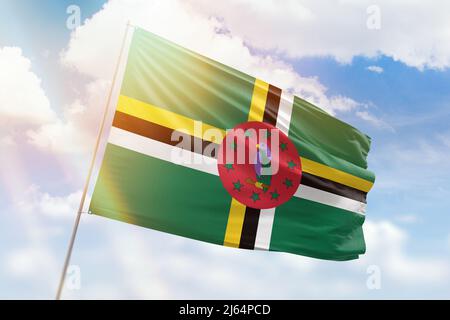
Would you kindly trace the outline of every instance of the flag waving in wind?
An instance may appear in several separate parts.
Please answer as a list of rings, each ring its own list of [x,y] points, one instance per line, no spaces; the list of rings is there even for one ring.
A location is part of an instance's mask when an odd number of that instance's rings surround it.
[[[339,260],[355,259],[366,251],[362,228],[365,217],[366,197],[374,182],[374,176],[367,168],[366,158],[370,147],[370,138],[351,126],[335,118],[304,100],[274,86],[193,52],[136,27],[133,33],[125,71],[113,120],[108,135],[106,148],[92,195],[89,211],[94,214],[181,236],[230,247],[288,252],[322,259]],[[239,150],[248,151],[239,163]]]

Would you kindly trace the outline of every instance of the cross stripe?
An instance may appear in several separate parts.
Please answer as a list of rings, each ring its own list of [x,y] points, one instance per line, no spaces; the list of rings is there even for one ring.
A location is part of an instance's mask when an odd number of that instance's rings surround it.
[[[240,248],[250,249],[254,249],[256,244],[257,232],[259,229],[259,220],[265,220],[263,215],[266,214],[265,210],[256,209],[247,207],[243,226],[240,244]],[[276,125],[280,102],[282,90],[272,85],[269,85],[267,95],[267,97],[264,110],[263,121],[272,125]],[[264,225],[260,227],[264,229]],[[260,234],[261,237],[261,231]]]
[[[290,125],[294,96],[283,90],[274,87],[276,90],[276,96],[278,96],[278,104],[277,111],[274,118],[267,118],[273,120],[270,123],[280,129],[284,134],[288,135]],[[275,217],[276,208],[269,209],[265,209],[260,212],[256,237],[255,242],[254,249],[266,250],[270,250],[270,243],[274,219]],[[271,91],[275,93],[275,90]],[[268,111],[269,114],[272,111]]]
[[[244,219],[246,216],[246,207],[242,204],[241,204],[233,198],[231,202],[229,217],[226,230],[224,244],[225,246],[238,247],[240,246],[241,238],[245,239],[243,245],[249,247],[253,246],[248,242],[253,237],[248,234],[253,232],[254,227],[255,213],[252,213],[252,217],[247,218],[248,222],[244,225]],[[269,84],[256,78],[255,82],[249,114],[248,121],[262,121],[264,117],[267,98],[269,90]],[[241,230],[238,238],[236,234],[236,230]],[[234,223],[234,226],[229,226],[230,222]],[[253,240],[256,236],[256,230],[254,235]],[[244,237],[241,236],[245,233]],[[237,202],[240,205],[236,205]],[[254,239],[253,241],[253,245],[254,247]],[[259,209],[258,214],[259,216]]]
[[[277,129],[278,128],[284,133],[289,136],[289,131],[291,119],[293,104],[294,100],[294,96],[288,93],[287,91],[283,90],[281,96],[278,115],[276,125]]]

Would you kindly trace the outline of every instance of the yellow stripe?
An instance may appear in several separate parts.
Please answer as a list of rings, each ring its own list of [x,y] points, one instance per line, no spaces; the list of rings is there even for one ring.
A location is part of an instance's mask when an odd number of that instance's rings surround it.
[[[226,132],[223,130],[199,121],[196,129],[195,121],[192,119],[175,113],[129,97],[121,95],[118,102],[117,111],[119,111],[138,118],[175,130],[181,131],[195,137],[200,138],[207,137],[203,134],[208,130],[219,130],[223,137],[225,137]],[[212,138],[211,142],[219,143],[222,141],[212,141]]]
[[[208,138],[210,136],[203,136],[204,132],[209,129],[219,130],[224,138],[226,132],[223,130],[204,123],[202,123],[201,129],[195,130],[195,121],[189,118],[169,111],[125,96],[120,96],[117,108],[118,111],[134,116],[138,118],[176,130],[181,130],[192,135],[215,143],[219,142]],[[373,183],[369,181],[339,170],[302,157],[302,168],[305,172],[352,187],[365,192],[369,192],[373,185]],[[268,88],[268,84],[260,80],[256,80],[249,117],[249,121],[261,121],[263,117]]]
[[[224,246],[235,247],[235,248],[239,247],[241,235],[244,219],[245,214],[246,206],[242,204],[233,198],[232,199],[229,214],[225,235],[224,242]]]
[[[254,85],[254,89],[252,97],[251,105],[249,113],[248,121],[263,121],[264,112],[265,108],[266,101],[269,88],[269,84],[261,80],[257,79],[256,80]]]
[[[320,177],[340,183],[354,188],[365,192],[369,192],[373,185],[373,183],[364,179],[358,177],[328,166],[319,163],[302,157],[301,159],[302,167],[303,171]]]
[[[239,247],[246,207],[233,198],[231,203],[228,220],[224,241],[224,246],[235,247]],[[269,84],[256,78],[249,113],[248,121],[262,121],[263,119],[265,107],[269,86]]]

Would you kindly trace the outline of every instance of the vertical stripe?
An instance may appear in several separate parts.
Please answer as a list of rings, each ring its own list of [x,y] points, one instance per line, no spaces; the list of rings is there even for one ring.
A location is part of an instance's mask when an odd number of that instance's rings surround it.
[[[278,95],[278,103],[276,116],[273,123],[278,128],[288,136],[290,124],[294,97],[286,91],[282,91],[275,87],[274,88],[280,91],[271,90],[273,86],[270,86],[268,100],[266,107],[266,113],[268,113],[267,108],[272,108],[272,105],[268,103],[271,96],[270,92],[277,92],[274,94]],[[255,249],[265,250],[269,250],[270,246],[271,237],[276,208],[261,210],[259,217],[258,225],[255,243]],[[272,120],[270,117],[264,118]]]
[[[272,86],[262,80],[256,79],[255,82],[251,106],[248,119],[250,121],[262,121],[270,116],[266,109],[268,105],[274,110],[273,105],[276,99],[274,89],[270,90]],[[256,236],[260,210],[248,207],[247,206],[245,214],[244,221],[242,228],[239,248],[253,249],[254,247]],[[273,115],[273,112],[269,112]]]
[[[265,122],[275,126],[277,121],[277,117],[279,108],[280,101],[282,90],[272,85],[269,85],[269,91],[268,89],[267,99],[264,112],[263,122]]]
[[[257,79],[255,81],[253,94],[249,114],[248,121],[262,121],[263,119],[265,106],[268,92],[269,88],[269,84],[261,80]]]
[[[277,120],[276,125],[281,131],[287,135],[288,135],[289,131],[291,118],[294,99],[294,96],[288,93],[287,91],[283,90],[281,95],[281,99],[279,107],[278,116]]]
[[[242,229],[242,233],[239,247],[245,249],[254,249],[255,245],[255,241],[258,227],[258,222],[260,215],[260,209],[250,208],[252,207],[247,207],[245,212],[245,216]]]
[[[241,235],[246,239],[251,239],[252,236],[244,229],[244,219],[246,216],[246,206],[240,203],[233,198],[231,204],[227,226],[225,234],[224,245],[232,247],[240,247]],[[255,82],[248,119],[248,121],[263,121],[265,108],[269,89],[269,84],[256,78]],[[256,217],[249,217],[245,227],[255,225],[249,222]],[[249,245],[248,241],[245,239],[243,245],[248,247]],[[255,227],[253,239],[253,247],[254,245],[254,239],[256,236],[256,229]],[[257,225],[258,219],[256,219],[256,227]],[[252,233],[252,230],[248,231]]]
[[[239,246],[246,208],[245,206],[233,198],[232,199],[229,214],[225,235],[224,246],[235,247],[239,247]]]
[[[273,224],[275,213],[275,207],[270,209],[263,209],[260,214],[255,242],[255,249],[265,250],[269,250]]]
[[[247,207],[245,215],[240,244],[240,248],[249,249],[254,249],[258,231],[259,229],[259,220],[267,220],[263,216],[267,210],[263,210]],[[276,124],[279,107],[281,96],[282,90],[272,85],[269,85],[268,88],[263,117],[262,121],[271,124],[275,126]]]

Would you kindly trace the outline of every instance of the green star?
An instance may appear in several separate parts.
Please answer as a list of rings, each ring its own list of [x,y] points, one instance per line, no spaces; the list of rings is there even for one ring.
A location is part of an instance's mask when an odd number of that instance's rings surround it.
[[[252,137],[252,131],[249,129],[248,128],[245,132],[245,137],[249,137],[248,138]]]
[[[260,200],[260,197],[258,193],[254,192],[253,192],[251,197],[250,198],[255,202],[258,200]]]
[[[276,189],[274,192],[270,192],[271,194],[271,199],[274,200],[278,200],[278,199],[280,195],[277,191]]]
[[[296,167],[296,163],[295,162],[291,160],[291,161],[288,162],[288,166],[291,170],[292,169]]]
[[[231,141],[230,147],[234,150],[238,149],[237,148],[237,145],[235,141],[233,141],[232,143]]]
[[[233,165],[234,164],[225,164],[225,167],[227,170],[228,173],[230,170],[234,170]]]
[[[240,180],[239,180],[235,182],[233,182],[233,190],[236,190],[240,192],[242,187],[244,186],[240,183]]]
[[[280,146],[281,150],[284,151],[287,149],[287,143],[281,143]]]
[[[292,180],[291,180],[287,178],[286,178],[284,182],[283,183],[286,187],[287,188],[292,187],[293,185]]]

